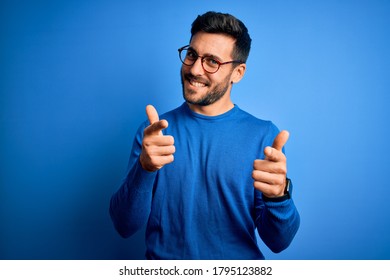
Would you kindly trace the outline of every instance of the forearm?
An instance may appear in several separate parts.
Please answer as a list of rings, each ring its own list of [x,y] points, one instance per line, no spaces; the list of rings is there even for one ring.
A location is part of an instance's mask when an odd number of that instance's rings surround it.
[[[129,237],[142,227],[147,221],[149,217],[151,206],[153,184],[156,176],[156,172],[148,172],[143,170],[138,160],[129,171],[125,179],[117,192],[113,194],[110,203],[110,215],[116,229],[122,237]]]
[[[290,199],[280,202],[265,202],[263,210],[258,218],[257,225],[258,231],[260,236],[264,242],[273,252],[277,253],[283,251],[289,246],[295,235],[300,225],[300,217],[292,199]]]

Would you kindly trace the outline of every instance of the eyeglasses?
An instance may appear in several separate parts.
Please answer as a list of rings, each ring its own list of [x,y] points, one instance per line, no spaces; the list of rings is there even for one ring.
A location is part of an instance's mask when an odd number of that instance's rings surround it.
[[[212,56],[200,56],[188,45],[178,49],[180,59],[183,64],[187,66],[191,66],[194,65],[198,58],[201,58],[201,64],[205,72],[212,74],[217,72],[219,69],[221,65],[223,65],[233,63],[244,63],[241,61],[235,61],[221,62],[214,57]]]

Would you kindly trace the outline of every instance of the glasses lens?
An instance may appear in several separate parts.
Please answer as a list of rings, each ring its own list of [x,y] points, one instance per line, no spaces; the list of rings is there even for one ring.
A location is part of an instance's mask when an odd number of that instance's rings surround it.
[[[196,62],[199,57],[197,53],[194,50],[186,48],[180,49],[180,59],[184,65],[191,66]],[[214,59],[213,57],[209,56],[204,56],[206,57],[201,57],[201,63],[204,70],[209,73],[213,73],[217,72],[220,66],[220,62]]]
[[[183,49],[180,53],[180,58],[182,62],[186,65],[190,66],[194,64],[198,57],[196,53],[194,51],[186,49]]]
[[[219,65],[218,61],[217,61],[211,57],[204,57],[202,63],[203,61],[203,64],[204,70],[210,73],[214,73],[214,72],[218,71],[219,67]]]

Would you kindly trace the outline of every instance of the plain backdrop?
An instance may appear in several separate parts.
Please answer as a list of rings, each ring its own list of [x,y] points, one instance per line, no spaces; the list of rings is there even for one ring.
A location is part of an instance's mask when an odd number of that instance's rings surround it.
[[[304,1],[300,0],[206,1],[119,1],[47,0],[21,1],[2,0],[0,7],[0,259],[144,259],[144,229],[128,239],[123,239],[115,232],[108,214],[109,198],[118,188],[124,176],[134,135],[139,124],[146,119],[145,106],[152,103],[161,114],[183,103],[179,76],[180,64],[177,49],[189,43],[191,23],[196,16],[210,10],[232,13],[247,25],[253,41],[245,78],[233,88],[233,101],[243,109],[260,118],[271,120],[281,129],[289,129],[291,136],[286,146],[289,175],[294,183],[294,198],[301,215],[301,226],[291,246],[279,255],[268,250],[263,243],[259,244],[267,259],[390,259],[389,153],[387,146],[390,130],[389,120],[390,84],[390,2],[377,0],[357,1],[350,0]]]

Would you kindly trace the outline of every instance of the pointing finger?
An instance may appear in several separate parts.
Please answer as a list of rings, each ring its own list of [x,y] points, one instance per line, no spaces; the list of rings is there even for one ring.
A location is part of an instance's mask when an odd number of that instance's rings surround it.
[[[272,147],[277,150],[280,151],[282,151],[283,146],[285,145],[289,138],[289,132],[285,130],[282,130],[275,138]]]
[[[150,125],[144,129],[144,135],[162,135],[162,130],[168,127],[168,122],[165,120],[162,120],[155,122]]]
[[[288,140],[289,136],[289,132],[285,130],[283,130],[276,136],[272,145],[272,147],[267,147],[264,149],[264,153],[266,157],[266,159],[273,161],[284,161],[285,157],[282,151],[282,150],[284,146]]]
[[[159,116],[156,109],[151,105],[147,105],[146,108],[146,112],[148,119],[150,123],[151,124],[152,124],[159,121]]]
[[[162,130],[168,127],[168,122],[165,120],[159,120],[159,116],[157,110],[151,105],[147,105],[146,108],[146,113],[150,124],[146,129],[145,133],[148,134],[158,135],[162,135]]]

